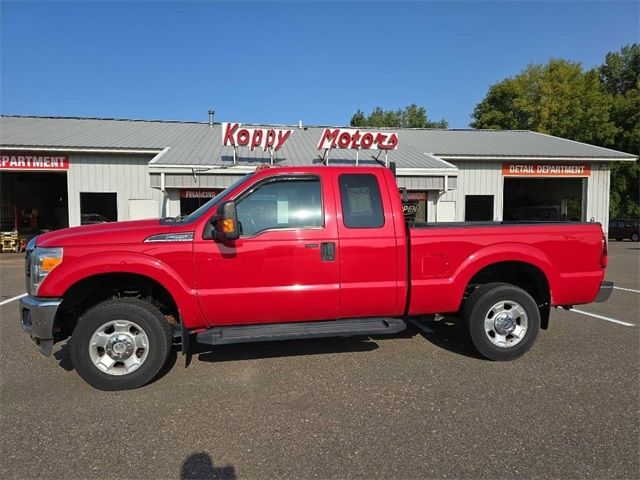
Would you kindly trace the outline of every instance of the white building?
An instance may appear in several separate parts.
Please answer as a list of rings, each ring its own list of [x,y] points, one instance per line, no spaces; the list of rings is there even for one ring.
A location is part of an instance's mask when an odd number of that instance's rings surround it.
[[[334,149],[328,152],[318,150],[317,145],[325,127],[273,126],[293,130],[281,149],[271,154],[260,149],[224,146],[222,124],[212,123],[44,117],[0,116],[0,212],[3,231],[11,229],[14,222],[25,233],[107,220],[112,221],[185,214],[263,162],[276,165],[356,164],[385,164],[383,151]],[[398,149],[388,152],[387,161],[395,162],[398,184],[409,189],[411,199],[421,205],[416,219],[430,222],[485,220],[595,220],[606,226],[608,221],[610,167],[613,161],[636,161],[634,155],[528,131],[400,129],[395,129],[399,137]]]

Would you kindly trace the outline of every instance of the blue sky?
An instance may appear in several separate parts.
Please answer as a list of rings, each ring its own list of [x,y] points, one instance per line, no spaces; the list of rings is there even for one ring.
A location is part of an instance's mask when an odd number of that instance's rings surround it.
[[[430,119],[446,118],[452,127],[467,127],[471,113],[491,84],[518,72],[529,63],[542,63],[553,57],[572,59],[590,67],[600,64],[608,52],[639,40],[639,2],[402,2],[390,3],[188,2],[38,3],[1,1],[1,33],[0,112],[10,114],[193,120],[206,120],[208,108],[216,109],[216,120],[255,123],[347,124],[358,107],[368,111],[373,107],[397,108],[414,102],[427,108]]]

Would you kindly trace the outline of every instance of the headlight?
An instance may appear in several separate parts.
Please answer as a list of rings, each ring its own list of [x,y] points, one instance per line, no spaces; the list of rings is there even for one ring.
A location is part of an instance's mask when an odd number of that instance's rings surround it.
[[[31,294],[37,296],[39,287],[47,275],[62,262],[63,256],[63,248],[59,247],[53,248],[48,248],[36,247],[33,251],[31,259],[31,273],[30,277],[31,281]]]

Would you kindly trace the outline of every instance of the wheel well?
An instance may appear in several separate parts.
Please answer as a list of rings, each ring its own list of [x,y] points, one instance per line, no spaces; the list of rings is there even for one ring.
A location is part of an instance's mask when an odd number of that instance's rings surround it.
[[[541,326],[544,330],[548,327],[548,323],[550,310],[550,289],[548,281],[544,273],[537,267],[526,262],[503,262],[492,264],[484,268],[475,274],[469,282],[466,293],[467,295],[480,285],[496,282],[508,283],[519,287],[528,292],[535,300],[540,310],[541,318]]]
[[[179,314],[177,306],[173,298],[166,288],[153,279],[142,275],[127,273],[111,273],[92,276],[79,281],[67,290],[63,296],[63,301],[57,313],[54,325],[54,332],[58,341],[70,336],[81,315],[91,307],[105,300],[116,298],[138,298],[155,306],[162,312],[169,323],[176,325],[179,321]]]

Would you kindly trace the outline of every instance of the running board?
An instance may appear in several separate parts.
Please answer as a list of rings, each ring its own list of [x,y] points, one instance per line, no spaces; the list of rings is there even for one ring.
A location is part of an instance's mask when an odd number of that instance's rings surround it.
[[[363,318],[329,321],[299,322],[237,326],[215,327],[197,334],[197,341],[204,344],[215,345],[251,342],[330,337],[342,337],[391,334],[397,333],[406,329],[406,325],[403,320],[396,318],[388,318]]]

